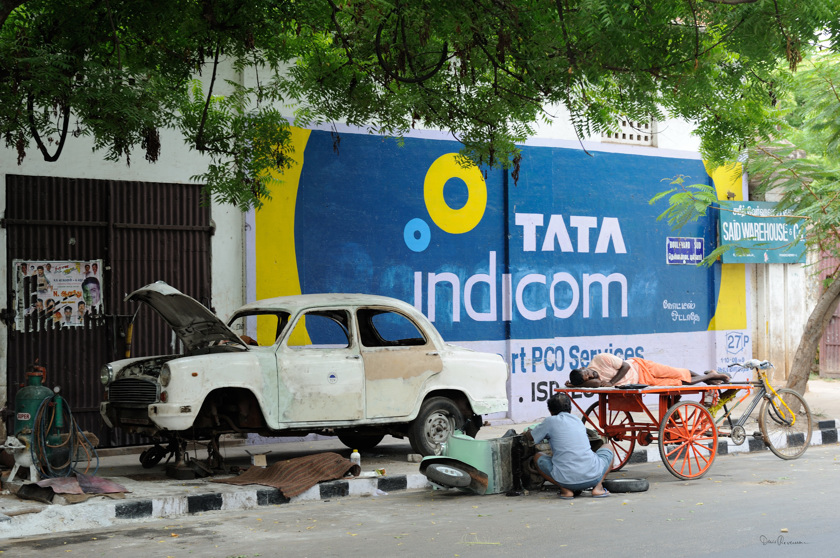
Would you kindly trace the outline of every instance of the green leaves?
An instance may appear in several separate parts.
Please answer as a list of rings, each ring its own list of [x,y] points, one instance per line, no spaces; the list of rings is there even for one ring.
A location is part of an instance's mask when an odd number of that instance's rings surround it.
[[[820,254],[838,258],[840,241],[840,58],[835,54],[823,54],[804,60],[795,78],[790,92],[779,100],[779,110],[777,114],[777,131],[773,141],[757,145],[751,149],[747,168],[756,186],[757,195],[772,195],[779,200],[779,210],[787,210],[808,220],[804,228],[806,242]]]
[[[33,146],[53,148],[75,135],[88,135],[108,159],[127,160],[138,147],[154,162],[161,129],[174,126],[192,148],[211,157],[207,172],[198,175],[213,196],[244,208],[258,206],[275,185],[265,172],[282,172],[288,158],[285,144],[268,146],[271,141],[288,141],[282,114],[302,126],[336,121],[399,137],[418,127],[446,130],[463,143],[463,154],[479,165],[510,167],[537,123],[569,119],[581,140],[614,128],[620,116],[636,121],[675,117],[695,124],[705,159],[717,164],[732,159],[753,139],[773,136],[773,123],[791,86],[789,66],[798,64],[804,47],[821,33],[836,37],[840,0],[809,2],[781,0],[742,3],[590,0],[315,0],[304,2],[289,0],[108,0],[25,0],[0,24],[0,136],[24,158]],[[798,118],[828,122],[834,113],[829,86],[813,86],[822,102]],[[813,126],[810,131],[827,150],[838,147],[840,137],[834,128]],[[200,75],[205,83],[200,95],[189,83]],[[63,132],[65,108],[70,110],[72,126]],[[813,68],[815,84],[821,72]]]
[[[235,90],[230,96],[212,96],[205,100],[201,82],[193,82],[191,97],[180,107],[179,128],[185,131],[187,137],[197,139],[186,143],[192,148],[208,156],[211,161],[206,172],[191,178],[204,183],[208,195],[218,202],[232,204],[244,211],[252,207],[259,208],[265,199],[270,199],[272,189],[280,188],[281,182],[276,176],[293,163],[288,121],[276,110],[271,107],[251,111],[245,110],[242,99],[248,92],[234,83],[227,84]]]
[[[706,184],[695,184],[689,185],[685,184],[687,177],[680,175],[670,179],[670,184],[677,187],[658,193],[648,202],[652,205],[668,196],[668,208],[658,216],[657,220],[666,219],[669,225],[676,230],[706,215],[708,208],[717,202],[717,195],[714,187]]]

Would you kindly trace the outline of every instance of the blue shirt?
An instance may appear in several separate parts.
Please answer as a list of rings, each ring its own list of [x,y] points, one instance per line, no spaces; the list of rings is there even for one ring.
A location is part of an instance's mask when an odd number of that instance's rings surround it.
[[[569,413],[563,412],[545,419],[531,431],[535,444],[547,438],[552,450],[552,477],[561,484],[575,485],[600,479],[603,472],[603,465],[601,461],[592,450],[584,424],[581,419]]]

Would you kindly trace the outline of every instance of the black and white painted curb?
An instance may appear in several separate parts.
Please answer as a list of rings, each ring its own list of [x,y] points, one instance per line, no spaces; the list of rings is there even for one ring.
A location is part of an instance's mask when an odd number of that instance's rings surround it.
[[[262,506],[278,505],[304,501],[321,500],[351,496],[383,496],[391,492],[400,490],[421,489],[429,486],[426,477],[419,473],[367,479],[361,478],[323,482],[292,498],[285,497],[278,489],[262,487],[241,486],[234,492],[201,494],[176,497],[121,502],[114,504],[114,519],[141,519],[192,514],[210,511],[252,509]]]
[[[97,498],[71,505],[47,505],[36,513],[23,513],[10,516],[0,513],[0,551],[4,551],[3,539],[35,536],[50,533],[99,529],[126,525],[133,521],[146,521],[171,518],[214,511],[240,511],[270,506],[309,501],[326,501],[334,498],[358,496],[385,497],[391,492],[423,489],[430,486],[425,476],[419,473],[382,477],[345,479],[321,483],[294,498],[286,498],[279,490],[262,486],[244,486],[210,483],[190,483],[179,486],[181,494],[130,498],[122,500]],[[195,493],[182,493],[186,487]]]
[[[740,445],[735,445],[730,438],[719,439],[718,443],[717,456],[742,453],[769,451],[762,439],[751,436],[747,436],[746,440]],[[817,429],[813,430],[810,446],[833,444],[838,443],[838,426],[836,420],[826,420],[817,422]],[[627,464],[658,462],[662,461],[658,444],[653,444],[643,449],[634,451]]]

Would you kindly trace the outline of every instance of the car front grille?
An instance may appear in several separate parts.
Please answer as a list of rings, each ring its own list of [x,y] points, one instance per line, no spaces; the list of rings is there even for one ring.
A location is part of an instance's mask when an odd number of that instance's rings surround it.
[[[109,395],[108,399],[111,403],[134,404],[141,404],[143,405],[155,403],[159,400],[158,391],[158,384],[145,380],[133,378],[128,378],[115,381],[109,387]]]

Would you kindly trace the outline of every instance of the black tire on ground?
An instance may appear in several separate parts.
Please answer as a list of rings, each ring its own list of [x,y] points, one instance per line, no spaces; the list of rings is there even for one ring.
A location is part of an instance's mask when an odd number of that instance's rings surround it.
[[[384,437],[384,434],[370,434],[351,432],[341,432],[336,435],[342,443],[347,447],[351,449],[357,449],[361,451],[369,451],[376,447],[381,442]]]
[[[424,456],[439,454],[441,445],[463,424],[463,417],[461,412],[453,401],[445,397],[433,397],[424,402],[416,418],[410,424],[408,431],[409,440],[414,451]]]
[[[649,483],[647,479],[625,478],[618,478],[614,479],[605,479],[603,482],[603,486],[610,492],[618,493],[639,492],[643,492],[649,490]]]
[[[441,486],[453,488],[462,488],[470,485],[471,479],[469,474],[455,467],[444,464],[430,464],[424,472],[425,476],[431,481]]]
[[[168,450],[159,445],[156,445],[145,450],[140,454],[139,459],[142,467],[148,469],[153,467],[159,463],[167,454]]]

